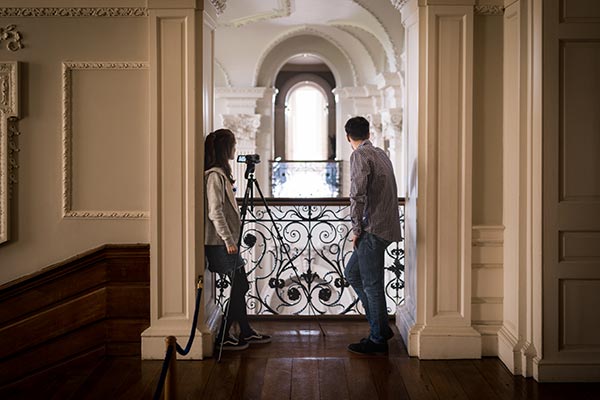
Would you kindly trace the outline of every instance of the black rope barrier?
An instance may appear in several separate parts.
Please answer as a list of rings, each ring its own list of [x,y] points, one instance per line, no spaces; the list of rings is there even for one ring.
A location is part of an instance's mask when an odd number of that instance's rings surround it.
[[[188,342],[185,348],[182,348],[176,341],[174,346],[169,346],[166,351],[165,358],[163,362],[158,384],[153,397],[154,400],[159,400],[162,393],[172,357],[177,357],[173,349],[175,348],[177,353],[183,356],[187,355],[191,349],[195,336],[201,296],[202,290],[202,279],[200,278],[197,288],[196,295],[195,307],[191,330]]]

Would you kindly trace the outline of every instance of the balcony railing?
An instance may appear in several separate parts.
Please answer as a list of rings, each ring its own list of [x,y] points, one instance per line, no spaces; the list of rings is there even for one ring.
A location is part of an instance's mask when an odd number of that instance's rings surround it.
[[[244,228],[244,235],[250,233],[258,239],[253,247],[242,244],[242,257],[245,261],[250,288],[246,299],[249,314],[262,315],[350,315],[363,313],[362,305],[344,277],[344,268],[352,253],[352,245],[350,241],[351,228],[349,199],[267,199],[268,205],[283,240],[278,239],[276,230],[260,200],[255,199],[253,210],[249,210]],[[404,301],[404,240],[392,244],[386,249],[385,264],[385,290],[388,313],[393,314],[397,305]],[[230,282],[227,276],[219,275],[216,281],[217,301],[223,309],[229,297]],[[399,206],[401,228],[404,233],[404,202],[400,199]]]

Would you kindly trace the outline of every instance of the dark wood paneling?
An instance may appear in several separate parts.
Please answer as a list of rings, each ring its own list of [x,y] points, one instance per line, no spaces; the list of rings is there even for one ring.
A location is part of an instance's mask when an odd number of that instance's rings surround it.
[[[75,330],[88,324],[104,319],[105,315],[106,290],[102,288],[49,309],[18,322],[0,329],[0,335],[3,339],[0,351],[0,358],[6,357],[10,355]]]
[[[39,371],[50,368],[63,362],[71,355],[76,354],[82,354],[96,348],[105,342],[105,329],[104,322],[98,322],[52,340],[4,359],[0,363],[0,386],[7,384],[35,371]]]
[[[106,310],[108,318],[142,318],[148,316],[150,300],[149,286],[136,286],[128,285],[112,286],[106,287],[107,293],[107,301]]]
[[[111,319],[106,321],[106,334],[107,342],[140,342],[140,333],[150,326],[148,319]]]
[[[140,334],[149,324],[150,299],[149,294],[149,245],[137,245],[106,245],[44,269],[39,272],[0,286],[0,377],[0,385],[6,385],[26,376],[50,369],[67,360],[76,360],[94,348],[102,349],[102,355],[131,355],[140,357]]]
[[[5,325],[16,319],[25,317],[30,314],[40,312],[45,308],[57,303],[106,284],[107,279],[105,264],[96,257],[91,260],[87,256],[84,262],[78,261],[75,266],[71,265],[66,265],[61,269],[54,270],[54,274],[47,273],[39,277],[32,278],[32,282],[25,282],[9,287],[0,290],[0,326]]]

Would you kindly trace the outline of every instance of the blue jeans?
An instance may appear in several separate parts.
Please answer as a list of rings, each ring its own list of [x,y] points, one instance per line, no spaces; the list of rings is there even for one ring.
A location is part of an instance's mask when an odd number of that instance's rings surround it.
[[[358,246],[354,251],[345,269],[345,277],[356,293],[363,305],[370,328],[369,339],[376,343],[384,343],[391,335],[391,330],[388,324],[388,319],[384,288],[384,257],[387,246],[392,243],[364,231],[359,240]]]

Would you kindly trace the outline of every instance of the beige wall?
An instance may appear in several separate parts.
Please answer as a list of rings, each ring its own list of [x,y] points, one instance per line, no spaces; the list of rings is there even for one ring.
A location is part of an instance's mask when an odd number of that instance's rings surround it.
[[[503,80],[503,15],[476,15],[474,19],[473,146],[473,205],[472,290],[472,324],[482,336],[482,356],[498,355],[498,331],[502,325],[503,315],[503,267],[502,186],[502,120],[503,100],[502,96]]]
[[[474,53],[473,136],[473,225],[502,225],[502,220],[502,77],[503,15],[476,15],[474,23]]]
[[[5,41],[0,43],[0,61],[19,61],[21,65],[20,93],[21,109],[19,126],[18,184],[13,186],[14,195],[11,201],[11,235],[8,242],[0,245],[0,284],[37,271],[44,267],[105,243],[126,243],[149,242],[148,222],[149,196],[148,75],[147,62],[147,19],[143,17],[2,17],[2,28],[13,23],[21,34],[24,48],[14,52],[7,50]],[[63,166],[66,159],[72,166],[63,182]],[[65,195],[72,200],[64,211],[63,199]],[[64,132],[71,138],[70,146],[63,143]],[[71,88],[64,87],[64,75],[70,78]],[[71,62],[67,71],[63,72],[63,62]],[[62,102],[64,96],[72,101],[71,105]]]

